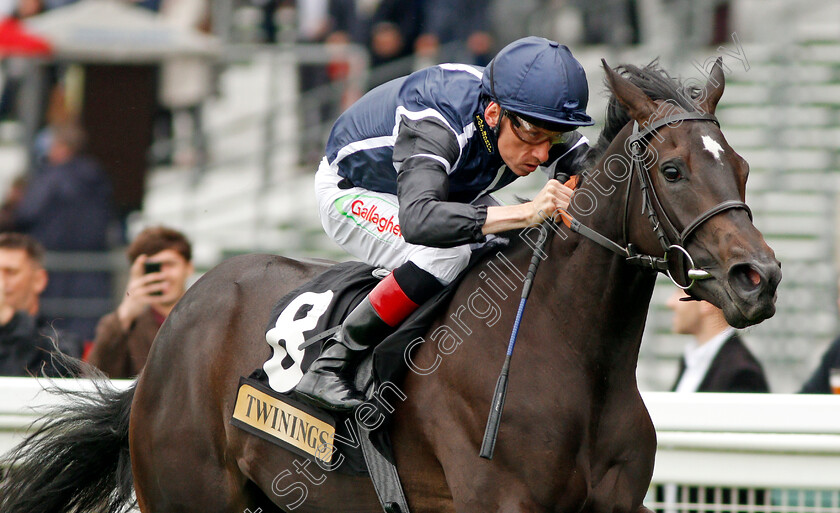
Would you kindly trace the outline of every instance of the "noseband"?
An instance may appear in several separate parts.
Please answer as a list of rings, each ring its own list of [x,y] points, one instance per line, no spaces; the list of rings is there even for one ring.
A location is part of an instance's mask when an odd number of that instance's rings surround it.
[[[690,255],[685,247],[690,237],[707,221],[718,214],[733,209],[744,209],[752,221],[752,212],[744,202],[735,200],[724,201],[702,213],[680,231],[676,227],[662,207],[655,190],[651,185],[650,178],[643,165],[645,149],[649,143],[648,136],[661,127],[685,121],[703,121],[712,122],[719,126],[717,119],[710,113],[686,112],[665,117],[651,123],[640,132],[638,122],[634,121],[633,132],[629,139],[632,160],[631,171],[639,180],[642,196],[643,209],[664,251],[664,257],[657,257],[638,253],[633,244],[627,242],[625,247],[585,226],[566,213],[561,213],[569,223],[571,229],[610,250],[625,257],[628,263],[648,268],[666,274],[677,287],[687,290],[698,280],[704,280],[712,277],[707,271],[696,267]],[[628,227],[630,184],[626,191],[623,221],[623,240],[628,242]]]

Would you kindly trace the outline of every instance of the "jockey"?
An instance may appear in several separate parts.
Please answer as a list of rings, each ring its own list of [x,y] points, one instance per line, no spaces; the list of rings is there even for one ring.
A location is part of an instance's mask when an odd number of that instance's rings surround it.
[[[553,178],[559,172],[574,174],[582,167],[589,141],[574,130],[594,123],[586,113],[588,86],[584,70],[565,45],[539,37],[526,37],[505,46],[485,68],[458,64],[443,64],[421,70],[373,89],[340,116],[333,127],[314,184],[325,233],[349,253],[367,263],[392,270],[347,317],[337,335],[326,342],[319,358],[314,361],[296,388],[299,398],[334,411],[349,411],[365,400],[346,374],[352,364],[391,333],[411,313],[452,281],[468,264],[472,244],[483,242],[487,235],[534,225],[568,205],[573,191]],[[502,207],[489,194],[534,171],[541,166],[551,178],[531,202]]]

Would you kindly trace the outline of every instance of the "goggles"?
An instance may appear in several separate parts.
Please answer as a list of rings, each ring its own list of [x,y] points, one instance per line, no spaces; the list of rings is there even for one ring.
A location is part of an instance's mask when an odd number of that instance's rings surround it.
[[[568,141],[575,127],[570,127],[571,131],[559,132],[549,131],[539,127],[506,110],[502,114],[510,119],[512,131],[522,142],[532,145],[537,145],[545,143],[547,141],[552,145],[563,143]]]

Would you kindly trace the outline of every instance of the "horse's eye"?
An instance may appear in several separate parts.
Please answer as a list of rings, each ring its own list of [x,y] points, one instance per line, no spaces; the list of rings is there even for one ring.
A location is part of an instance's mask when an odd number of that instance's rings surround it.
[[[681,178],[681,174],[678,168],[672,165],[668,165],[663,167],[661,171],[666,180],[670,182],[675,182]]]

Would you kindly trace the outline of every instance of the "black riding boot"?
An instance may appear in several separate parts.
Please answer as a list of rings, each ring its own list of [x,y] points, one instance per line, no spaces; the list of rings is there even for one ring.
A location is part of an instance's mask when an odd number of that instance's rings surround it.
[[[374,287],[368,295],[346,318],[338,335],[326,342],[318,359],[313,362],[295,389],[301,399],[326,409],[337,411],[348,411],[362,404],[366,398],[354,386],[352,372],[356,364],[364,355],[367,350],[377,345],[395,330],[403,320],[442,288],[440,282],[431,274],[421,269],[411,262],[407,262],[396,269]]]
[[[317,406],[334,411],[349,411],[363,403],[366,397],[356,388],[350,371],[354,370],[358,361],[364,356],[368,349],[376,346],[395,329],[383,322],[367,296],[346,318],[340,331],[326,342],[319,357],[313,362],[296,387],[295,392],[302,399]]]

